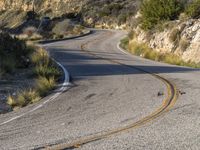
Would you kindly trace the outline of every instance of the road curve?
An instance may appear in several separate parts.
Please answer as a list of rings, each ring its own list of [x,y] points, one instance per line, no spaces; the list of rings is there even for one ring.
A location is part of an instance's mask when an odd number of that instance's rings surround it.
[[[67,68],[71,75],[73,80],[70,89],[62,94],[52,102],[47,104],[41,108],[18,119],[0,126],[0,149],[40,149],[55,145],[64,143],[69,144],[85,137],[92,137],[96,135],[106,135],[109,131],[113,131],[125,128],[150,115],[161,106],[164,106],[163,101],[171,94],[173,100],[176,90],[171,83],[175,83],[182,92],[187,93],[180,96],[176,105],[165,115],[153,121],[133,130],[113,135],[108,138],[97,139],[84,145],[80,143],[74,144],[72,148],[76,147],[87,150],[92,149],[168,149],[172,148],[181,149],[191,148],[194,149],[199,147],[199,126],[200,120],[198,119],[199,107],[199,101],[198,101],[200,81],[198,77],[200,75],[199,70],[173,66],[155,62],[132,56],[126,55],[118,50],[117,45],[120,39],[125,33],[121,31],[117,31],[95,30],[93,34],[89,36],[45,45],[50,52],[52,57],[58,61]],[[12,118],[40,105],[40,103],[26,107],[19,111],[0,116],[0,121],[3,122],[9,118]],[[158,78],[145,72],[158,74],[165,78],[164,82]],[[164,95],[158,96],[158,92],[164,93]]]

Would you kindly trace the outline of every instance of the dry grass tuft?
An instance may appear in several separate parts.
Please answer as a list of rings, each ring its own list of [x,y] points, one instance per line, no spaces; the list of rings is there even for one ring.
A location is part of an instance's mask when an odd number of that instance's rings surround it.
[[[36,81],[37,86],[37,90],[41,96],[45,96],[48,92],[54,89],[56,85],[56,81],[54,77],[50,77],[49,79],[45,77],[39,77]]]

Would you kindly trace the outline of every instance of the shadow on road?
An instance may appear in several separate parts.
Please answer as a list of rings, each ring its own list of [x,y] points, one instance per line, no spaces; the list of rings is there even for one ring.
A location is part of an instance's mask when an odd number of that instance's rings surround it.
[[[78,50],[60,49],[52,48],[54,49],[49,49],[50,52],[53,57],[64,65],[69,71],[72,76],[78,78],[76,77],[93,76],[98,76],[119,75],[139,74],[143,74],[146,73],[138,70],[139,69],[144,70],[148,72],[155,73],[177,73],[190,72],[199,71],[199,69],[188,68],[184,67],[172,66],[164,66],[158,65],[160,66],[146,65],[147,66],[141,65],[126,65],[115,63],[111,61],[108,60],[109,58],[113,60],[113,58],[111,54],[106,55],[106,52],[105,54],[107,59],[100,58],[88,54],[83,51]],[[129,61],[134,61],[134,59],[122,59],[118,57],[117,59],[115,58],[114,60],[118,62],[122,60]]]

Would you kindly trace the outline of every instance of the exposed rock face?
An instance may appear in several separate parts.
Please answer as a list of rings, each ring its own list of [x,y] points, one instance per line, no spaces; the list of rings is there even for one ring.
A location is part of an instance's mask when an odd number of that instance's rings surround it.
[[[198,63],[200,63],[200,19],[195,19],[197,20],[190,20],[183,22],[178,21],[173,23],[172,24],[171,26],[167,28],[162,32],[147,33],[138,28],[135,30],[137,35],[135,39],[138,42],[142,43],[146,43],[152,48],[162,53],[174,53],[180,56],[186,61],[190,61]]]

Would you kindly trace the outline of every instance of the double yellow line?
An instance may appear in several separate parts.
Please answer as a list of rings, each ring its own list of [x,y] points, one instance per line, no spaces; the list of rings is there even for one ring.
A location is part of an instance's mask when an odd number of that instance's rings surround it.
[[[159,75],[152,73],[146,71],[140,68],[132,66],[127,65],[119,62],[115,60],[108,59],[100,57],[93,53],[87,50],[86,51],[86,46],[93,41],[89,41],[84,44],[81,45],[81,50],[97,58],[103,59],[113,63],[128,67],[131,69],[135,69],[145,73],[148,74],[149,74],[163,82],[166,85],[167,89],[167,96],[163,101],[163,103],[159,108],[149,115],[143,118],[138,121],[124,127],[118,128],[100,133],[94,135],[83,137],[74,141],[74,142],[63,144],[57,144],[47,147],[46,148],[46,149],[51,150],[56,150],[73,149],[78,148],[83,145],[89,143],[107,138],[114,135],[118,134],[122,132],[126,132],[130,130],[141,126],[157,118],[165,113],[171,109],[169,108],[172,108],[176,102],[178,98],[178,91],[175,85],[165,78]]]

